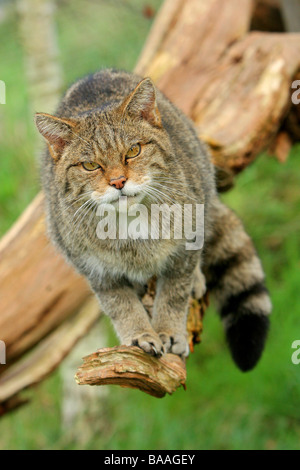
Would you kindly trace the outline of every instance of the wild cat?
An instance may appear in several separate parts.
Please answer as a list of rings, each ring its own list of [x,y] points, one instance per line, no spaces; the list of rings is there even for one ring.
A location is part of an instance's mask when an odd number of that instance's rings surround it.
[[[142,78],[126,72],[110,69],[105,69],[78,81],[66,92],[55,115],[37,113],[35,119],[38,130],[47,141],[48,147],[41,159],[41,176],[46,199],[46,209],[50,237],[77,271],[87,278],[104,311],[111,319],[122,344],[138,346],[148,353],[157,356],[170,352],[185,357],[189,352],[186,329],[188,302],[192,289],[201,297],[207,288],[213,293],[223,323],[233,359],[241,370],[246,371],[254,367],[262,354],[268,330],[271,302],[264,281],[264,272],[252,242],[238,217],[220,201],[217,193],[213,165],[206,147],[198,138],[193,123],[156,88],[150,78]],[[175,204],[182,208],[188,204],[204,204],[204,244],[198,249],[187,249],[184,237],[125,239],[119,236],[104,239],[97,235],[98,210],[109,204],[115,207],[125,197],[129,208],[138,203],[150,209],[153,204]],[[148,316],[140,300],[140,295],[146,283],[154,275],[157,279],[157,289],[152,318]],[[148,218],[145,225],[152,224]]]

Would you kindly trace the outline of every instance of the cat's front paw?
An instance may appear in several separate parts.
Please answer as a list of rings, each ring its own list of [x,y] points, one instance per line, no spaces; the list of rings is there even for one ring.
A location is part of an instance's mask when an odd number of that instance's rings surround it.
[[[165,352],[165,351],[164,347],[159,337],[156,334],[155,336],[150,333],[144,333],[132,339],[131,345],[133,346],[137,346],[144,350],[145,352],[149,354],[157,357],[161,357]]]
[[[166,352],[175,354],[182,357],[187,357],[189,354],[189,347],[188,343],[187,338],[184,334],[179,333],[173,333],[175,334],[162,332],[158,334],[163,344],[164,348]]]

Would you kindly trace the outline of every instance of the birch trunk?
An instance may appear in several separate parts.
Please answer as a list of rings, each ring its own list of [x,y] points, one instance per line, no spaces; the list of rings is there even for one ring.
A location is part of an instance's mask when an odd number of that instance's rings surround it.
[[[62,72],[59,60],[59,52],[56,35],[54,13],[55,15],[55,3],[51,0],[18,0],[17,6],[20,17],[20,34],[24,51],[25,67],[31,104],[33,111],[54,112],[57,105],[62,88]]]

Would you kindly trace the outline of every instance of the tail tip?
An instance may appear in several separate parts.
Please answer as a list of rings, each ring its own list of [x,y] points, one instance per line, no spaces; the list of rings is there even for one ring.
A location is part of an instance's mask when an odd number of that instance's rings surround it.
[[[247,372],[253,369],[258,362],[263,352],[269,329],[270,323],[268,316],[260,314],[249,313],[241,315],[236,321],[230,324],[226,331],[226,335],[234,362],[242,372]]]

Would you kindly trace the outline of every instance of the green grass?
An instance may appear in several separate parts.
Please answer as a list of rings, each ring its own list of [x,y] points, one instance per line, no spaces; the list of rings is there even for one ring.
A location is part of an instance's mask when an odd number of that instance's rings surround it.
[[[195,449],[299,449],[300,435],[300,367],[291,363],[291,343],[300,337],[300,298],[299,293],[300,269],[300,145],[294,147],[286,163],[282,164],[264,154],[237,178],[235,188],[223,197],[224,201],[239,214],[252,237],[263,262],[273,303],[272,324],[267,347],[262,359],[254,371],[246,374],[239,372],[232,362],[224,338],[221,324],[211,306],[207,312],[204,323],[203,341],[188,361],[187,391],[179,390],[172,396],[156,399],[136,391],[111,387],[109,397],[99,401],[99,411],[93,418],[95,430],[94,436],[85,441],[82,435],[75,437],[63,431],[61,425],[61,405],[62,383],[58,370],[49,379],[27,394],[31,399],[30,403],[0,420],[0,449],[7,449]],[[65,7],[57,13],[59,42],[66,83],[102,66],[116,66],[132,70],[149,27],[149,21],[138,15],[141,3],[136,1],[134,10],[117,11],[105,3],[100,15],[95,14],[96,8],[91,1],[88,7]],[[30,138],[34,135],[28,110],[26,86],[22,79],[22,51],[14,37],[15,23],[12,19],[1,27],[0,40],[4,76],[0,77],[7,82],[9,91],[6,105],[0,108],[4,127],[1,131],[0,186],[0,232],[4,232],[38,190],[38,184],[33,145]],[[111,331],[111,345],[116,343]],[[111,20],[115,27],[110,35]]]
[[[38,180],[34,152],[33,138],[34,134],[33,119],[29,112],[28,100],[21,47],[16,38],[16,22],[8,20],[1,25],[0,36],[1,78],[6,84],[6,105],[0,105],[0,151],[1,155],[0,160],[0,235],[6,231],[38,191]]]

